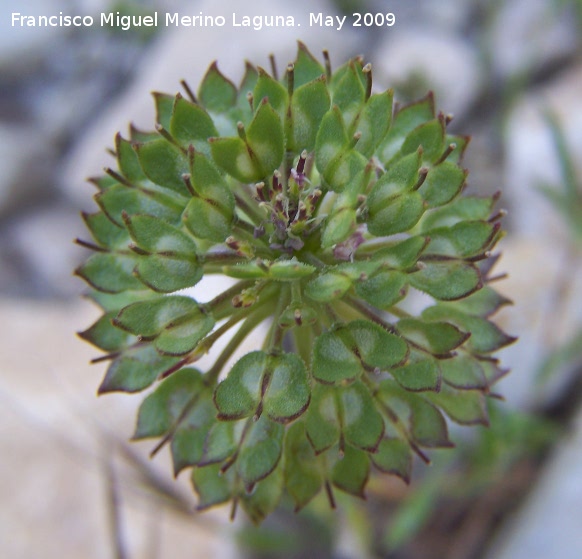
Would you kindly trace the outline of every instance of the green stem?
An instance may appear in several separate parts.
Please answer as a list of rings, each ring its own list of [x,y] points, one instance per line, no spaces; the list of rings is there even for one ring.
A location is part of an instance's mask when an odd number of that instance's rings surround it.
[[[204,275],[206,275],[219,274],[224,275],[224,273],[223,266],[228,264],[205,264],[204,267]],[[244,263],[244,260],[239,261]]]
[[[373,309],[366,304],[359,300],[353,297],[348,297],[344,299],[344,303],[345,302],[364,316],[374,322],[378,324],[391,333],[396,333],[394,326],[384,320],[379,316],[376,313]]]
[[[291,294],[292,302],[296,304],[301,304],[302,300],[302,294],[301,285],[300,281],[293,281],[291,284]]]
[[[238,219],[233,228],[234,232],[247,240],[253,244],[260,243],[264,244],[263,240],[254,236],[254,226],[244,220]]]
[[[394,247],[397,242],[392,239],[389,240],[385,239],[380,240],[374,237],[370,237],[368,233],[364,233],[365,240],[357,249],[356,253],[356,258],[368,259],[368,257],[385,248],[389,248]]]
[[[210,301],[204,304],[211,312],[219,314],[222,307],[226,303],[230,304],[231,301],[234,296],[240,294],[243,290],[251,287],[256,284],[256,280],[246,280],[238,282],[218,295]]]
[[[327,305],[318,304],[313,306],[318,310],[318,320],[315,325],[321,334],[322,328],[329,330],[333,324],[335,317],[331,317],[328,313],[326,307]]]
[[[206,265],[220,265],[221,267],[224,265],[231,265],[247,261],[246,258],[242,256],[240,256],[233,252],[221,251],[223,252],[213,252],[205,254],[202,261],[204,268],[205,273],[206,271]]]
[[[284,179],[283,185],[284,189],[284,194],[288,195],[288,182],[292,167],[293,167],[293,162],[296,154],[292,151],[286,151],[285,155],[283,179]]]
[[[334,192],[329,193],[324,190],[322,195],[317,202],[312,213],[313,216],[318,217],[322,217],[327,218],[331,213],[334,205],[338,197],[338,194]],[[320,189],[323,190],[323,189],[320,185]]]
[[[166,444],[172,440],[177,430],[185,419],[196,405],[200,398],[200,393],[196,393],[188,402],[180,414],[166,434],[151,451],[149,457],[153,458]]]
[[[387,331],[400,337],[405,340],[408,345],[418,351],[429,355],[433,355],[430,351],[422,347],[413,341],[399,333],[395,327],[378,316],[374,310],[366,304],[359,300],[353,297],[348,297],[342,300],[367,318],[383,327]],[[407,318],[413,316],[397,307],[390,307],[388,312],[399,318]]]
[[[311,357],[313,345],[315,337],[313,328],[309,325],[303,325],[301,326],[297,326],[292,329],[293,338],[296,351],[303,360],[309,371],[311,366]]]
[[[253,330],[271,314],[271,310],[268,304],[264,304],[259,308],[253,309],[254,313],[249,316],[229,341],[211,368],[205,375],[205,383],[210,386],[215,383],[224,366],[228,360],[248,335]]]
[[[279,324],[279,318],[285,308],[289,304],[290,298],[290,288],[288,285],[284,285],[280,290],[276,306],[273,312],[273,320],[263,346],[266,351],[270,352],[279,350],[281,347],[283,338],[284,330]]]
[[[374,382],[374,380],[369,376],[371,375],[367,374],[365,375],[361,375],[362,382],[367,386],[371,393],[373,397],[375,396],[378,390],[378,383]],[[373,372],[373,369],[364,367],[367,372],[370,373]]]
[[[396,306],[392,306],[387,309],[387,312],[398,318],[411,318],[412,316],[411,314],[404,310]]]
[[[193,362],[209,351],[214,343],[230,329],[254,311],[255,307],[247,307],[239,310],[231,316],[232,317],[202,340],[199,343],[191,355],[189,362]]]
[[[327,315],[330,319],[333,325],[334,324],[342,321],[340,317],[332,306],[331,304],[325,304],[324,307],[325,311]]]
[[[311,325],[311,329],[313,333],[314,339],[316,338],[323,333],[322,324],[320,321],[316,321],[315,323]]]
[[[406,440],[410,447],[426,464],[430,464],[431,462],[430,458],[424,453],[412,439],[403,423],[396,413],[376,395],[374,397],[379,406],[384,412],[389,421],[394,425],[394,427],[402,437]]]
[[[259,224],[267,218],[261,211],[254,200],[250,201],[248,196],[247,198],[245,189],[240,189],[235,196],[236,204],[255,226]]]
[[[306,251],[302,256],[304,261],[314,266],[319,269],[323,269],[326,265],[326,264],[313,254],[310,252]]]
[[[237,283],[207,303],[206,306],[210,308],[212,315],[216,320],[220,320],[236,312],[239,307],[235,307],[232,302],[233,298],[246,290],[252,289],[257,297],[267,284],[267,282],[258,280],[244,280]]]
[[[341,299],[336,302],[334,306],[336,311],[340,317],[344,322],[352,322],[350,321],[361,319],[362,314],[358,310],[354,308],[342,299]]]
[[[254,227],[246,222],[240,220],[233,226],[233,232],[236,238],[237,237],[248,242],[253,248],[256,255],[270,260],[273,256],[272,253],[268,247],[268,241],[263,237],[255,237],[254,232]]]

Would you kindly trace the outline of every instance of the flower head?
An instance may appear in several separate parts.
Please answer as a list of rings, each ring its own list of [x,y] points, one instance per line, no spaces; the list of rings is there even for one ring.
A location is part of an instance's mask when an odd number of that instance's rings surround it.
[[[228,501],[241,504],[255,522],[273,510],[285,490],[299,510],[324,488],[333,504],[333,487],[363,497],[371,466],[408,480],[414,452],[428,461],[422,448],[451,447],[444,415],[461,424],[487,424],[486,401],[491,385],[504,373],[491,353],[513,341],[488,319],[506,300],[489,285],[493,248],[502,234],[494,198],[463,196],[467,172],[458,164],[469,139],[447,133],[448,117],[435,113],[432,94],[412,104],[394,108],[392,90],[372,94],[372,67],[356,57],[333,72],[326,54],[324,66],[300,42],[296,60],[281,79],[249,64],[238,89],[212,63],[195,96],[185,83],[187,98],[156,93],[157,123],[154,133],[131,130],[130,140],[116,136],[117,167],[96,180],[98,212],[83,216],[94,241],[79,241],[95,251],[76,272],[89,283],[104,315],[81,336],[105,352],[110,364],[99,392],[138,392],[158,383],[141,405],[134,438],[159,437],[171,446],[175,473],[190,467],[200,509]],[[213,273],[235,278],[232,287],[211,300],[197,301],[181,291]],[[232,355],[243,340],[265,320],[270,326],[264,343],[225,369]],[[232,335],[208,371],[192,366],[226,332]],[[432,302],[417,316],[405,309],[412,292],[424,292]]]

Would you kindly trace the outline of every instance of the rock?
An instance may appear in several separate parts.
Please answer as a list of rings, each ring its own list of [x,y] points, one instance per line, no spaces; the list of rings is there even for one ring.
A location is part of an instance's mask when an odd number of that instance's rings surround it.
[[[351,2],[359,5],[350,11],[378,13],[385,13],[388,9],[395,13],[397,24],[390,29],[390,33],[416,25],[428,26],[434,28],[439,28],[451,33],[459,31],[466,23],[470,16],[471,11],[478,0],[451,0],[435,3],[422,0],[409,0],[404,3],[400,2],[396,5],[387,4],[384,0],[368,0],[364,8],[361,2]]]
[[[582,78],[582,66],[578,65],[550,84],[526,95],[509,115],[505,136],[504,205],[509,208],[511,233],[504,245],[505,253],[499,269],[509,271],[510,278],[498,285],[516,302],[516,308],[503,311],[501,316],[508,319],[507,330],[521,337],[517,343],[503,352],[504,358],[514,370],[503,383],[515,390],[517,400],[524,406],[551,401],[567,378],[564,374],[571,371],[556,371],[553,376],[554,388],[546,387],[543,392],[536,393],[535,378],[546,358],[554,351],[573,339],[582,324],[582,289],[580,252],[576,250],[573,237],[561,215],[537,187],[542,184],[559,189],[563,188],[558,158],[549,127],[544,117],[544,111],[551,110],[560,122],[579,177],[582,181],[582,167],[579,155],[582,151],[582,103],[580,99],[580,85]]]
[[[504,171],[499,145],[498,133],[493,122],[467,124],[463,122],[461,127],[456,127],[456,121],[452,121],[451,132],[470,135],[470,142],[464,154],[462,164],[469,172],[466,193],[470,195],[489,196],[501,190],[502,196],[499,202],[499,207],[506,209],[508,201],[505,196]],[[510,226],[513,213],[511,213],[505,225]]]
[[[61,145],[66,145],[83,133],[92,122],[99,110],[116,92],[120,85],[126,82],[136,61],[144,53],[144,46],[137,37],[111,34],[97,26],[94,31],[87,30],[71,36],[63,35],[55,42],[45,60],[42,71],[20,76],[24,84],[25,94],[22,102],[25,106],[28,118],[34,120],[37,128],[47,137]],[[38,87],[38,82],[42,82],[42,91]]]
[[[17,12],[23,15],[58,15],[61,10],[65,10],[68,5],[67,0],[28,0],[27,2],[13,5],[12,10],[8,13],[8,6],[4,6],[4,13],[0,23],[0,70],[4,75],[13,74],[20,74],[24,71],[33,69],[37,67],[47,46],[62,33],[62,29],[58,27],[28,27],[12,26],[12,12]]]
[[[379,46],[373,60],[376,74],[386,86],[394,87],[398,98],[408,101],[414,100],[426,94],[426,90],[435,90],[437,109],[459,115],[467,110],[478,94],[481,79],[477,54],[469,42],[452,34],[439,31],[428,25],[424,27],[412,27],[393,35],[387,34]]]
[[[512,0],[492,6],[492,24],[487,37],[488,48],[495,73],[504,78],[523,76],[530,72],[546,67],[566,56],[574,53],[579,44],[579,29],[577,25],[577,19],[573,13],[576,8],[572,5],[565,9],[564,4],[548,0]]]
[[[486,557],[493,559],[546,559],[550,557],[558,557],[562,559],[579,559],[582,555],[582,532],[580,528],[580,513],[582,506],[582,413],[579,413],[571,432],[559,445],[554,455],[546,465],[542,474],[524,506],[517,512],[500,533]]]
[[[87,238],[81,218],[69,208],[58,208],[52,207],[30,213],[16,221],[7,228],[6,239],[2,242],[8,242],[13,256],[18,262],[22,279],[17,287],[23,294],[44,297],[71,297],[79,294],[82,286],[80,281],[72,276],[72,271],[86,256],[85,251],[72,243],[77,235]]]
[[[0,217],[7,216],[19,208],[36,200],[45,200],[47,196],[47,185],[52,174],[50,165],[54,156],[54,151],[51,146],[46,143],[41,135],[31,127],[8,124],[0,124],[0,169],[2,169],[2,179],[0,183]]]
[[[506,127],[505,146],[506,159],[504,199],[509,202],[512,226],[518,234],[552,239],[557,243],[562,244],[568,233],[560,215],[538,188],[542,184],[561,188],[561,177],[558,157],[544,113],[549,110],[557,116],[566,138],[566,142],[578,172],[578,176],[582,181],[582,160],[579,156],[582,151],[582,101],[580,95],[580,85],[582,81],[582,66],[578,65],[553,82],[526,95],[510,113]]]
[[[0,70],[4,77],[11,75],[20,76],[24,73],[33,71],[41,65],[46,55],[63,34],[78,28],[53,26],[22,26],[18,21],[12,26],[12,13],[18,13],[24,16],[58,16],[61,12],[65,15],[94,15],[105,8],[102,0],[28,0],[12,5],[10,12],[6,4],[3,16],[0,22]]]
[[[141,61],[134,82],[120,98],[114,102],[82,139],[74,147],[65,168],[63,188],[84,209],[94,207],[89,200],[92,190],[82,185],[88,176],[101,174],[103,166],[111,164],[111,159],[105,152],[105,148],[112,145],[114,136],[120,129],[125,135],[129,122],[133,122],[139,127],[151,130],[154,125],[154,105],[149,92],[155,90],[174,93],[180,90],[179,80],[186,79],[192,88],[196,89],[210,63],[216,59],[222,72],[237,83],[244,72],[244,59],[269,69],[269,54],[273,53],[277,59],[280,73],[295,55],[297,38],[303,40],[316,55],[324,48],[329,48],[333,63],[338,64],[351,54],[356,41],[351,28],[338,31],[328,28],[310,28],[306,15],[311,11],[333,14],[334,10],[328,0],[300,0],[290,3],[280,0],[258,0],[252,3],[252,10],[243,8],[234,0],[204,0],[197,4],[194,12],[182,8],[181,15],[225,14],[228,28],[218,30],[214,27],[187,27],[169,28]],[[240,19],[244,15],[293,15],[302,27],[265,27],[259,31],[252,28],[234,28],[229,24],[232,12],[237,13]]]
[[[63,305],[33,301],[0,299],[0,371],[0,444],[4,452],[0,465],[0,538],[3,556],[14,558],[105,559],[115,553],[110,529],[108,464],[114,469],[119,501],[119,526],[127,557],[148,557],[154,548],[161,558],[188,559],[193,556],[235,559],[238,555],[225,508],[199,515],[191,512],[195,503],[186,475],[174,482],[162,453],[153,462],[146,457],[153,443],[131,444],[132,460],[128,460],[124,442],[131,434],[140,397],[119,395],[96,398],[95,392],[103,373],[103,365],[89,366],[88,362],[97,352],[73,336],[73,332],[86,328],[98,315],[87,302]],[[182,501],[183,510],[155,498],[151,482],[143,481],[146,473],[171,488]]]
[[[548,383],[540,384],[539,374],[545,359],[553,352],[570,340],[575,332],[579,332],[582,321],[582,262],[578,259],[569,263],[568,278],[572,281],[561,298],[557,290],[564,280],[565,264],[565,252],[558,250],[551,240],[510,237],[503,240],[500,246],[503,255],[496,267],[495,273],[508,273],[508,278],[495,284],[495,288],[513,301],[515,305],[502,309],[493,319],[505,332],[519,337],[517,342],[499,352],[502,365],[511,369],[511,373],[499,382],[494,389],[505,397],[512,408],[531,409],[534,405],[549,404],[562,390],[574,371],[556,371]]]

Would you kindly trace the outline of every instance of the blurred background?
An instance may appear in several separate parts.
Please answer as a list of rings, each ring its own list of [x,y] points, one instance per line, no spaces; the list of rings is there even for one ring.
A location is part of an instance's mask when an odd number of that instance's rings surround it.
[[[580,558],[582,553],[582,0],[281,0],[119,0],[0,0],[0,548],[5,558],[161,559],[166,558],[505,559]],[[505,400],[491,402],[491,428],[451,428],[457,450],[431,453],[432,467],[417,464],[411,486],[385,476],[371,479],[365,501],[342,500],[334,513],[319,499],[297,516],[285,504],[258,529],[241,518],[230,524],[225,509],[198,515],[187,475],[172,481],[167,457],[148,458],[152,443],[129,443],[140,396],[94,396],[104,368],[87,364],[96,352],[75,337],[99,315],[81,296],[84,285],[70,273],[86,256],[71,240],[84,234],[79,210],[94,210],[88,177],[100,174],[116,131],[126,132],[129,121],[149,130],[153,123],[152,89],[175,93],[183,77],[195,88],[212,60],[235,81],[243,74],[243,58],[267,67],[269,53],[275,53],[281,66],[293,59],[298,37],[316,54],[327,47],[336,66],[357,53],[372,62],[378,88],[393,87],[402,103],[434,89],[438,108],[454,115],[453,132],[473,135],[465,160],[471,193],[491,194],[502,189],[501,206],[509,210],[497,273],[509,275],[496,287],[516,303],[498,314],[500,327],[521,339],[499,355],[512,372],[497,385]],[[293,15],[303,26],[293,29],[142,28],[127,32],[117,28],[12,28],[10,13],[16,10],[25,15],[94,15],[110,11],[131,14],[178,12],[184,15]],[[350,14],[394,12],[395,26],[310,30],[308,13]]]

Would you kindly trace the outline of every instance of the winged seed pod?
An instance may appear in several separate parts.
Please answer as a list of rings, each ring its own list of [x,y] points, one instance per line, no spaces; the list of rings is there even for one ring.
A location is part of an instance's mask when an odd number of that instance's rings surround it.
[[[94,252],[76,271],[92,288],[92,298],[103,308],[103,316],[79,336],[107,353],[94,360],[111,362],[98,392],[138,392],[155,385],[140,407],[134,439],[160,438],[154,452],[169,444],[176,474],[189,467],[201,509],[231,501],[233,514],[239,503],[255,523],[273,511],[285,491],[298,511],[323,490],[334,506],[334,488],[362,498],[371,468],[409,480],[413,454],[428,462],[423,449],[451,447],[445,416],[460,424],[487,424],[486,401],[492,385],[505,373],[492,353],[515,340],[489,321],[492,313],[509,302],[491,287],[492,250],[501,235],[496,199],[461,195],[468,173],[458,164],[469,139],[447,133],[448,118],[435,112],[432,94],[406,106],[394,107],[392,90],[372,94],[372,68],[357,57],[332,72],[327,52],[322,66],[300,42],[295,63],[289,65],[282,79],[248,63],[239,89],[220,73],[215,63],[210,66],[195,96],[184,81],[187,97],[154,93],[158,119],[154,133],[131,130],[130,140],[116,136],[117,167],[96,180],[98,212],[82,215],[94,241],[78,241]],[[198,301],[181,292],[211,273],[235,278],[234,286],[212,300]],[[270,324],[263,346],[243,356],[227,371],[225,366],[240,343],[265,320]],[[208,371],[191,367],[227,331],[232,335]],[[405,311],[407,296],[414,290],[427,294],[432,303],[417,317]]]

